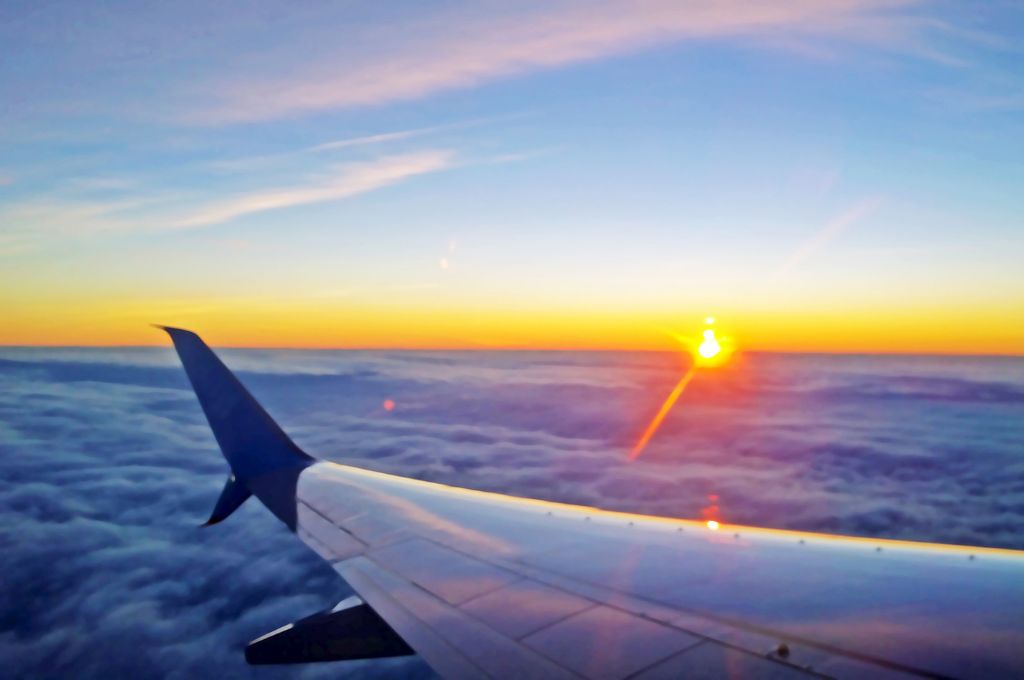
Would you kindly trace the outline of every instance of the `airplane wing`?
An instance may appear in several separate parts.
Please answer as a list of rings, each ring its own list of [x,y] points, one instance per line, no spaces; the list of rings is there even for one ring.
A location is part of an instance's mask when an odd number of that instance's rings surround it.
[[[204,343],[188,330],[168,329],[232,473],[210,522],[222,520],[251,494],[261,501],[350,584],[359,597],[255,640],[246,651],[251,663],[266,663],[375,657],[416,652],[445,678],[641,678],[956,677],[985,678],[1024,677],[1024,552],[835,536],[724,525],[714,530],[699,522],[627,514],[462,489],[312,459],[295,446]]]

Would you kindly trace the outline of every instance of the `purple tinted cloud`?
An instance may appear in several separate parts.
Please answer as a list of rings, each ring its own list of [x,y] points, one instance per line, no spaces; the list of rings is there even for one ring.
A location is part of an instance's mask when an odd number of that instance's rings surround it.
[[[639,461],[627,462],[629,448],[679,375],[677,358],[658,354],[291,352],[228,350],[222,355],[299,444],[316,456],[390,472],[477,488],[645,513],[699,518],[713,502],[724,521],[853,534],[1024,548],[1024,361],[1013,359],[948,359],[752,356],[728,370],[697,376]],[[0,355],[0,541],[5,587],[0,593],[0,664],[19,676],[327,676],[380,677],[430,674],[418,659],[299,668],[255,669],[245,667],[241,649],[250,638],[336,602],[350,592],[343,582],[258,505],[249,504],[221,526],[199,530],[219,491],[226,468],[171,350],[4,350]],[[395,400],[393,412],[382,409],[384,399]]]

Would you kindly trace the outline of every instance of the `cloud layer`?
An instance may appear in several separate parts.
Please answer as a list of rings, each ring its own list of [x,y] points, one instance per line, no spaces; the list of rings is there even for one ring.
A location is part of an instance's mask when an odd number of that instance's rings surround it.
[[[631,511],[841,533],[1024,548],[1024,362],[1018,359],[929,359],[757,355],[694,380],[638,462],[627,462],[628,450],[679,375],[677,358],[658,354],[571,353],[226,351],[222,355],[299,444],[314,455],[386,471],[471,487]],[[428,677],[429,672],[418,659],[286,669],[246,668],[241,650],[247,640],[339,600],[350,590],[255,502],[218,527],[199,530],[219,491],[226,468],[171,350],[0,350],[0,541],[5,587],[0,593],[0,665],[14,676],[325,677]]]

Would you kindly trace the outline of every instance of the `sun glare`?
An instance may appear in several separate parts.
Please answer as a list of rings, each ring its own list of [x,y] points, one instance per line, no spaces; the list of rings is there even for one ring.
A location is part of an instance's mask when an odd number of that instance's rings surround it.
[[[707,368],[720,366],[728,362],[734,348],[731,338],[727,337],[721,337],[717,334],[715,329],[707,328],[702,331],[700,342],[679,338],[687,345],[694,360],[695,366]]]
[[[713,329],[708,329],[703,331],[703,340],[697,349],[700,356],[706,359],[712,358],[718,355],[721,350],[721,346],[716,337]]]
[[[715,520],[707,520],[706,525],[709,530],[716,531],[720,528],[719,522]]]

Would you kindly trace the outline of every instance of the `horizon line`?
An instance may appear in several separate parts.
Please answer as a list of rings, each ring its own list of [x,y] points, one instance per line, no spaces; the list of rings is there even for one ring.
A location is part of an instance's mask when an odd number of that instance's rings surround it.
[[[405,352],[487,352],[614,353],[623,354],[636,353],[685,354],[684,351],[664,349],[612,347],[603,348],[597,347],[459,346],[414,347],[404,346],[316,346],[294,345],[219,345],[210,345],[214,349],[292,351],[329,351],[378,352],[382,351]],[[736,351],[737,355],[750,354],[754,355],[765,354],[805,356],[920,357],[981,358],[1024,359],[1024,353],[979,352],[952,352],[881,350],[850,350],[846,351],[812,350],[751,349]],[[168,344],[161,343],[143,344],[10,344],[0,341],[0,349],[132,349],[173,348]]]

